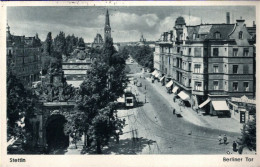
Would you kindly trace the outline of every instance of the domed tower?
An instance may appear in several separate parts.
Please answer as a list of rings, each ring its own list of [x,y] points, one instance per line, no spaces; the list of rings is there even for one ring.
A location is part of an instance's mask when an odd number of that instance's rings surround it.
[[[106,16],[105,24],[104,31],[104,38],[105,42],[107,37],[111,38],[111,30],[109,16],[108,10],[107,9]]]
[[[175,28],[178,29],[183,28],[184,25],[186,25],[185,20],[182,16],[181,16],[177,18],[175,22]]]
[[[183,35],[183,27],[186,26],[185,19],[181,16],[176,19],[174,28],[176,31],[176,40],[181,40]]]

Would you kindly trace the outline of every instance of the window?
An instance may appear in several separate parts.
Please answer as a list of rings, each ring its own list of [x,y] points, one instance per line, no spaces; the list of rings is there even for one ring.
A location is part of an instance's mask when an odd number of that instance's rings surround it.
[[[193,34],[193,40],[197,39],[196,38],[196,34],[194,32]]]
[[[201,57],[201,48],[195,48],[194,51],[194,56],[197,57]]]
[[[233,91],[238,91],[238,82],[233,82]]]
[[[191,53],[191,48],[189,48],[189,56]]]
[[[243,74],[249,74],[249,66],[246,64],[244,64],[243,67]]]
[[[233,48],[233,57],[237,57],[238,55],[238,49],[237,48]]]
[[[213,81],[213,90],[218,90],[219,88],[219,82],[217,81]]]
[[[227,81],[225,81],[225,90],[227,91],[228,90]]]
[[[221,34],[219,32],[215,32],[215,37],[216,39],[220,39],[221,38]]]
[[[244,48],[243,52],[243,56],[246,57],[250,56],[249,55],[249,49],[248,48]]]
[[[219,56],[219,52],[218,48],[213,48],[213,55],[214,57],[218,57]]]
[[[243,32],[241,30],[239,33],[239,39],[243,39]]]
[[[177,47],[177,53],[181,52],[180,51],[180,47]]]
[[[191,79],[189,79],[189,85],[188,85],[190,88],[191,84]]]
[[[227,73],[228,73],[227,66],[225,63],[224,67],[224,71]]]
[[[219,71],[219,67],[216,63],[214,66],[213,64],[213,73],[218,73]]]
[[[191,65],[193,64],[189,63],[188,71],[191,71]]]
[[[238,72],[238,65],[233,65],[233,74],[237,74]]]
[[[248,92],[249,90],[249,82],[245,82],[243,83],[244,91]]]
[[[195,82],[195,90],[202,90],[202,83],[200,82]]]
[[[194,73],[200,73],[201,65],[199,64],[195,64],[194,67]]]

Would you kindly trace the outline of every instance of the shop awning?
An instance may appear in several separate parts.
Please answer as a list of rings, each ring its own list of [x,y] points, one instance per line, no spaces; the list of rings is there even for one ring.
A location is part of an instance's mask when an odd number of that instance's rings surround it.
[[[224,111],[229,110],[228,105],[227,107],[226,101],[212,101],[212,103],[214,110],[219,111]]]
[[[162,81],[165,77],[164,76],[160,78],[160,81]]]
[[[157,78],[161,75],[160,74],[158,71],[155,75],[156,79]]]
[[[152,75],[155,75],[157,72],[155,69],[152,73]]]
[[[180,88],[176,86],[175,86],[172,91],[173,93],[177,93],[177,90]]]
[[[188,100],[190,98],[189,95],[182,91],[177,95],[183,100]]]
[[[166,85],[167,88],[171,87],[173,85],[173,81],[171,81],[173,80],[169,81]]]
[[[200,103],[199,108],[202,108],[212,100],[209,98],[201,104]]]

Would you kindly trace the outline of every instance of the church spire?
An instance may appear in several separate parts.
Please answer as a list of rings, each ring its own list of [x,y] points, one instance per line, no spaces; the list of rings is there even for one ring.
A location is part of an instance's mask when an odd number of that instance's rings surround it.
[[[104,40],[106,41],[107,38],[111,38],[111,27],[110,26],[109,13],[107,9],[105,22],[104,33]]]
[[[106,14],[105,26],[109,26],[110,27],[109,15],[108,8]]]

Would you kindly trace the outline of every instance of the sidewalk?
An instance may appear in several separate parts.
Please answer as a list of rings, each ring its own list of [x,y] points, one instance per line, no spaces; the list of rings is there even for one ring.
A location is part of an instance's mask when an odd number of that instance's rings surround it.
[[[243,124],[241,124],[236,120],[235,120],[232,118],[219,118],[216,116],[205,116],[198,114],[193,110],[189,107],[181,107],[176,100],[176,102],[173,102],[173,94],[168,94],[166,90],[166,87],[161,85],[162,84],[156,81],[153,83],[152,83],[150,78],[145,77],[145,78],[155,90],[163,96],[169,103],[174,108],[179,111],[181,111],[181,115],[182,115],[184,119],[190,122],[199,126],[208,127],[214,129],[216,129],[226,131],[240,133],[243,126]]]

